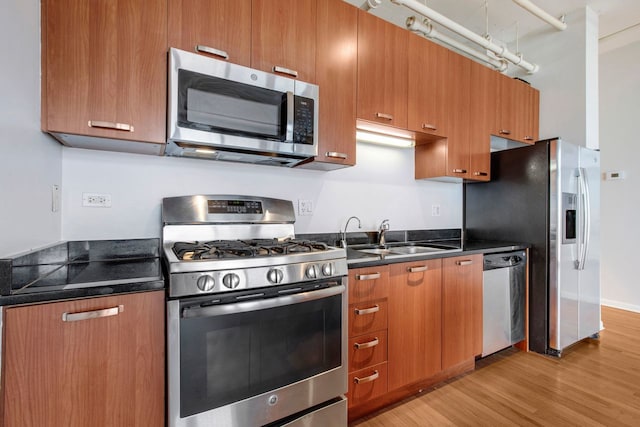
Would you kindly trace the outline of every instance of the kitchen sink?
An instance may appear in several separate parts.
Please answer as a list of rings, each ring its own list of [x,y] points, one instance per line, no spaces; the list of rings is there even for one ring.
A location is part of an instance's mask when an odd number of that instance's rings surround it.
[[[460,249],[455,247],[435,244],[414,242],[396,242],[383,246],[370,244],[360,245],[352,245],[350,248],[362,253],[376,255],[383,257],[396,257],[444,252],[460,251]]]

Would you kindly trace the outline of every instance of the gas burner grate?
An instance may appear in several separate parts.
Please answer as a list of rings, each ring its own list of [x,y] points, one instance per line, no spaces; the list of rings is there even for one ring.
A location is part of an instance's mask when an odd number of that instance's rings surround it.
[[[205,242],[176,242],[173,247],[174,254],[181,260],[222,259],[252,257],[262,257],[291,254],[326,251],[328,247],[325,243],[306,240],[292,239],[283,240],[273,239],[256,239],[252,240],[220,240]]]

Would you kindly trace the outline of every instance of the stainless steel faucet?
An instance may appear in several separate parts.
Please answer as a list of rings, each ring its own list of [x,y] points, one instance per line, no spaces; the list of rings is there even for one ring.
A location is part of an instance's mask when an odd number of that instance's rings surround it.
[[[378,234],[379,232],[378,239],[378,245],[383,246],[386,244],[385,233],[389,230],[390,226],[389,223],[389,219],[384,219],[380,225],[379,227]]]
[[[360,219],[356,216],[352,216],[350,217],[349,217],[345,225],[344,230],[342,233],[341,247],[346,249],[347,247],[347,240],[346,236],[347,230],[349,224],[352,219],[356,219],[358,222],[358,226],[359,230],[361,227],[361,223]]]

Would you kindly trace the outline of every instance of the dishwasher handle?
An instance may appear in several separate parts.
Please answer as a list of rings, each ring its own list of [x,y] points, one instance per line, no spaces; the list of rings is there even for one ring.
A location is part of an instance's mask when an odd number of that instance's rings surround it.
[[[484,255],[484,266],[483,270],[488,270],[500,268],[511,268],[521,266],[526,263],[526,253],[523,251],[517,251],[515,252],[487,254]]]

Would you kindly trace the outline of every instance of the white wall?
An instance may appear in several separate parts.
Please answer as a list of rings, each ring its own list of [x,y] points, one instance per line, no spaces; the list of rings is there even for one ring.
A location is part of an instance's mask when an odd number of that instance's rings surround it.
[[[602,152],[601,161],[603,171],[626,171],[627,177],[623,180],[602,182],[602,202],[601,206],[602,226],[602,298],[604,304],[640,312],[640,287],[638,283],[637,258],[636,253],[640,239],[640,228],[638,222],[640,207],[640,168],[637,163],[640,158],[640,145],[638,141],[637,123],[640,117],[640,40],[626,46],[605,53],[600,56],[600,136]]]
[[[161,198],[193,194],[245,194],[281,198],[290,200],[311,199],[314,205],[314,215],[297,217],[296,233],[321,232],[338,232],[350,215],[358,215],[362,221],[363,230],[375,230],[381,221],[388,218],[392,229],[460,228],[462,221],[462,185],[458,184],[414,180],[414,163],[413,150],[381,147],[367,144],[358,144],[358,166],[329,172],[230,163],[195,159],[169,158],[65,148],[63,154],[63,236],[64,240],[120,238],[159,237],[161,225],[160,212]],[[82,192],[110,193],[112,197],[112,208],[85,208],[81,206]],[[441,216],[431,217],[431,204],[441,205]]]
[[[0,15],[0,56],[3,60],[0,72],[0,257],[10,255],[61,240],[61,215],[51,211],[51,186],[61,184],[61,146],[51,138],[40,132],[40,35],[39,31],[40,17],[40,2],[12,0],[2,2],[2,11]]]
[[[558,31],[549,26],[537,33],[531,34],[520,42],[520,50],[526,54],[525,59],[540,65],[540,70],[531,76],[522,71],[508,73],[522,78],[540,90],[540,139],[560,137],[569,142],[595,149],[599,148],[598,137],[598,16],[591,8],[585,7],[566,14],[567,30]]]

